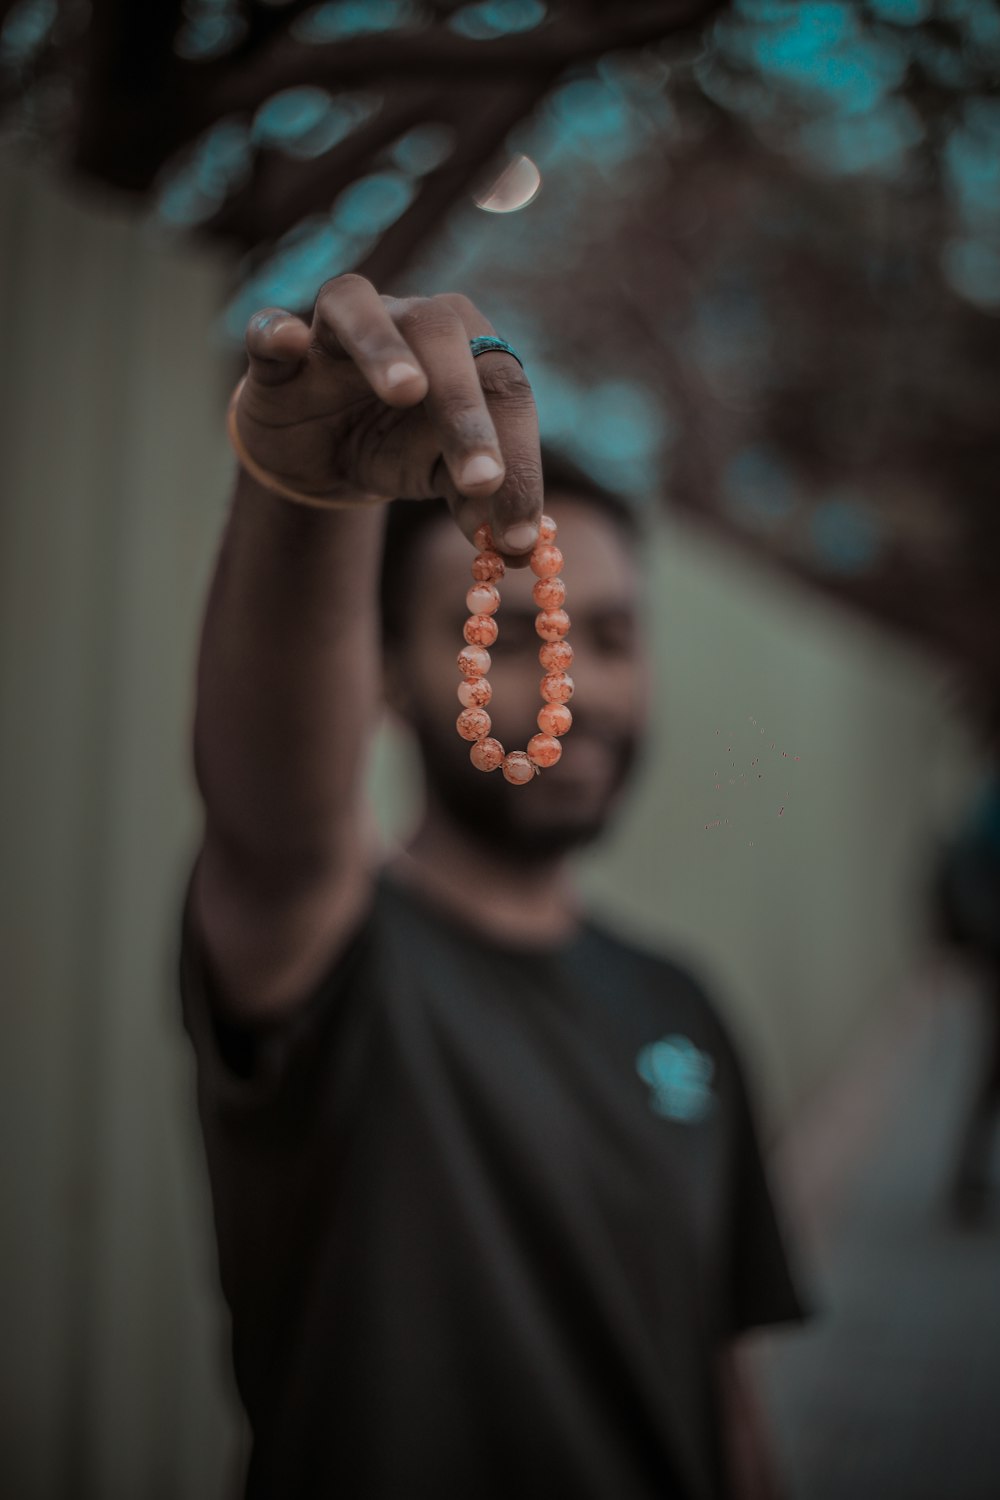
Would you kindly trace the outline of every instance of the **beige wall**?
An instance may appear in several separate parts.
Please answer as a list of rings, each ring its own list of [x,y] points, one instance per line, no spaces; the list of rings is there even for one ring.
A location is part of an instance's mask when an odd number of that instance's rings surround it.
[[[653,560],[659,670],[656,747],[625,823],[589,873],[591,890],[652,941],[679,942],[719,983],[719,998],[748,1049],[773,1123],[779,1125],[863,1035],[870,1016],[896,997],[919,945],[926,850],[962,775],[961,739],[940,725],[940,697],[927,666],[907,649],[852,615],[675,524],[659,536]]]
[[[198,614],[222,518],[230,463],[221,426],[229,370],[210,333],[226,287],[225,265],[160,245],[119,208],[98,207],[40,180],[37,169],[0,158],[3,509],[0,515],[0,789],[3,837],[3,1241],[2,1470],[3,1492],[27,1500],[77,1497],[212,1500],[223,1494],[240,1436],[225,1373],[225,1324],[214,1295],[212,1248],[186,1044],[179,1031],[172,970],[179,889],[198,824],[186,749]],[[653,943],[679,946],[713,976],[762,1082],[776,1124],[863,1037],[866,1021],[893,996],[914,955],[914,881],[931,827],[940,826],[968,777],[967,756],[911,655],[846,617],[669,524],[655,539],[651,621],[658,656],[657,739],[636,795],[611,844],[588,862],[584,879],[598,904]],[[408,801],[398,746],[384,744],[376,773],[387,827],[395,827]],[[765,780],[728,786],[760,750]]]
[[[4,1033],[0,1087],[7,1116],[4,1143],[2,1490],[21,1499],[218,1496],[229,1436],[220,1411],[221,1332],[210,1289],[211,1254],[188,1057],[178,1032],[172,986],[173,917],[196,822],[185,745],[196,618],[223,509],[229,459],[218,435],[223,403],[222,373],[204,340],[223,292],[220,267],[156,248],[128,217],[89,209],[39,182],[37,171],[5,161],[0,178],[3,506],[0,536],[0,700],[2,711]]]

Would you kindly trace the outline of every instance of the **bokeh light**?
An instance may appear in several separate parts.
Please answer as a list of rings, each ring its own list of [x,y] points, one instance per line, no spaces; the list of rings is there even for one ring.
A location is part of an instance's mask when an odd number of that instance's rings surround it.
[[[330,43],[358,36],[422,25],[423,18],[419,7],[408,0],[332,0],[303,13],[293,21],[291,33],[296,40],[318,44]]]
[[[477,3],[468,4],[455,11],[448,19],[449,28],[471,39],[487,41],[497,37],[532,30],[546,18],[546,6],[539,0],[477,0]]]

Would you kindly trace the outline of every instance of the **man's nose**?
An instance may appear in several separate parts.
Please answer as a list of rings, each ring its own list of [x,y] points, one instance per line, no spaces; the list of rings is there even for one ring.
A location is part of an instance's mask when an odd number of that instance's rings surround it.
[[[636,711],[636,670],[634,664],[615,654],[600,651],[581,643],[579,648],[574,644],[574,660],[569,669],[575,689],[569,704],[574,716],[574,725],[598,729],[604,727],[617,729],[632,722]]]

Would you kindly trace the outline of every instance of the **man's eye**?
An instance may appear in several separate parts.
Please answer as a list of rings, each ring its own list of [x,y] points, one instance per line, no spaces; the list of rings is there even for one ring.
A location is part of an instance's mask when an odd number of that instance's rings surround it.
[[[595,639],[599,649],[610,652],[622,653],[629,652],[634,648],[636,633],[635,621],[631,618],[617,617],[599,623],[595,630]]]

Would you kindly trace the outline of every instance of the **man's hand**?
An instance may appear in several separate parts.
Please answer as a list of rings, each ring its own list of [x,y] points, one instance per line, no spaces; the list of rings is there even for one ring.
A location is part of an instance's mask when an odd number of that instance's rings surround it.
[[[760,1380],[759,1362],[753,1359],[760,1352],[753,1337],[730,1341],[720,1357],[720,1391],[722,1404],[724,1449],[733,1500],[782,1500],[785,1489],[779,1473],[768,1421],[758,1389]]]
[[[284,310],[270,309],[253,315],[246,334],[249,370],[235,415],[240,437],[251,459],[290,487],[318,498],[364,502],[372,497],[447,498],[460,528],[470,541],[481,522],[488,521],[500,549],[523,558],[535,542],[543,495],[537,421],[530,385],[515,359],[501,351],[472,359],[470,339],[495,331],[467,298],[457,294],[401,299],[382,297],[361,277],[347,274],[327,282],[318,294],[311,325]]]

